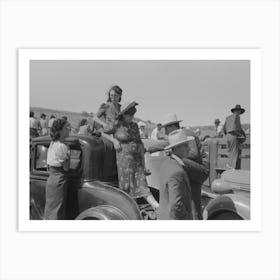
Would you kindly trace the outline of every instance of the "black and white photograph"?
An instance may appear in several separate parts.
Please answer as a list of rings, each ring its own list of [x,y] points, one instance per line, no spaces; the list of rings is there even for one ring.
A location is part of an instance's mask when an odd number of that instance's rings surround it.
[[[279,170],[280,166],[280,97],[279,93],[280,61],[280,2],[276,0],[182,0],[178,1],[164,0],[149,1],[137,0],[59,0],[0,0],[0,7],[0,217],[0,280],[113,280],[187,280],[280,280],[280,210]]]
[[[140,220],[144,221],[179,220],[228,220],[251,221],[251,162],[251,100],[253,64],[250,58],[244,59],[172,59],[171,54],[181,52],[174,50],[166,50],[160,55],[168,54],[168,59],[101,59],[91,60],[29,59],[29,116],[30,174],[29,220]],[[157,50],[145,50],[153,56]],[[192,53],[187,50],[180,50],[184,54]],[[130,50],[135,55],[142,51]],[[253,55],[259,50],[252,50]]]

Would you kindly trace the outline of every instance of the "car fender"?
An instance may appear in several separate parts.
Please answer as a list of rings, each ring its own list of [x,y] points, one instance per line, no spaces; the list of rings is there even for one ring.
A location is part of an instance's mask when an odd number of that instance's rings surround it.
[[[226,195],[221,195],[214,199],[209,202],[204,209],[203,214],[203,219],[207,220],[211,219],[216,215],[219,213],[224,212],[231,212],[235,213],[245,220],[249,220],[250,218],[250,198],[248,197],[236,194],[224,194]]]
[[[86,210],[90,208],[96,207],[98,206],[109,205],[123,213],[128,219],[133,220],[137,220],[141,219],[141,214],[138,206],[135,200],[126,193],[118,188],[109,185],[99,181],[88,181],[90,182],[85,182],[82,186],[78,191],[78,196],[79,214]]]

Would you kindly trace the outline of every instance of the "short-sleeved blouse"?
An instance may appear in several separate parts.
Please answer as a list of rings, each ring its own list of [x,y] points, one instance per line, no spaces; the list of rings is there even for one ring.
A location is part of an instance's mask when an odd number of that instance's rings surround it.
[[[51,166],[57,167],[61,167],[64,161],[68,159],[70,156],[70,151],[68,146],[63,143],[59,141],[52,141],[50,144],[47,155],[47,164]]]
[[[112,126],[115,124],[116,120],[117,117],[120,112],[121,105],[119,104],[114,105],[112,102],[102,103],[96,115],[99,118],[110,126],[111,124]]]

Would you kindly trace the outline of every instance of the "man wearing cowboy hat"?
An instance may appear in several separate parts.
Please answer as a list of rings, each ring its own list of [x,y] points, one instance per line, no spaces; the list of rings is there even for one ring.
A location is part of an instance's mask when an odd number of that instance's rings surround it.
[[[188,143],[188,149],[187,149],[183,159],[184,165],[184,169],[188,176],[190,181],[192,191],[193,207],[193,214],[195,219],[202,219],[201,202],[201,188],[202,184],[207,178],[209,174],[209,162],[208,157],[203,148],[199,139],[192,130],[184,128],[182,130],[187,137],[191,137],[191,139]],[[148,150],[151,153],[160,150],[164,149],[168,146],[169,142],[169,134],[176,130],[180,129],[180,122],[183,121],[178,119],[175,113],[171,113],[166,115],[162,124],[164,128],[168,138],[165,142],[163,141],[156,145],[151,146]]]
[[[229,153],[228,158],[229,159],[228,166],[229,168],[240,169],[240,165],[241,163],[240,159],[241,149],[240,144],[244,142],[246,140],[246,136],[241,126],[240,115],[244,113],[246,111],[240,105],[236,105],[235,107],[231,109],[232,115],[231,115],[226,118],[223,130],[227,138],[228,150]]]
[[[192,137],[188,137],[182,129],[171,132],[168,136],[169,144],[165,149],[172,150],[172,154],[162,163],[160,170],[160,191],[159,214],[159,220],[189,220],[193,219],[192,212],[192,195],[190,182],[187,174],[184,169],[184,163],[182,159],[186,156],[189,148],[187,143],[192,139]]]

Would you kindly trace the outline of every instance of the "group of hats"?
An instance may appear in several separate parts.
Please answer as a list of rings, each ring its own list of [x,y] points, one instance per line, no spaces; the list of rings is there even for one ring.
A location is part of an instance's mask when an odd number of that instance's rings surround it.
[[[168,137],[169,145],[164,149],[170,149],[182,144],[190,141],[194,139],[194,137],[192,136],[187,136],[184,130],[182,129],[177,129],[170,133],[169,133]],[[163,127],[177,123],[183,122],[181,121],[183,120],[178,120],[177,115],[174,113],[170,113],[165,116],[163,121],[162,124]],[[134,101],[133,102],[129,102],[125,103],[122,105],[122,109],[119,115],[122,115],[132,108],[138,105],[138,103]],[[233,108],[232,107],[231,112],[239,111],[242,115],[245,111],[245,109],[243,108],[238,104]],[[139,128],[141,126],[145,126],[147,125],[143,122],[141,120],[138,124]],[[216,118],[215,123],[220,121],[221,120],[217,119]]]

